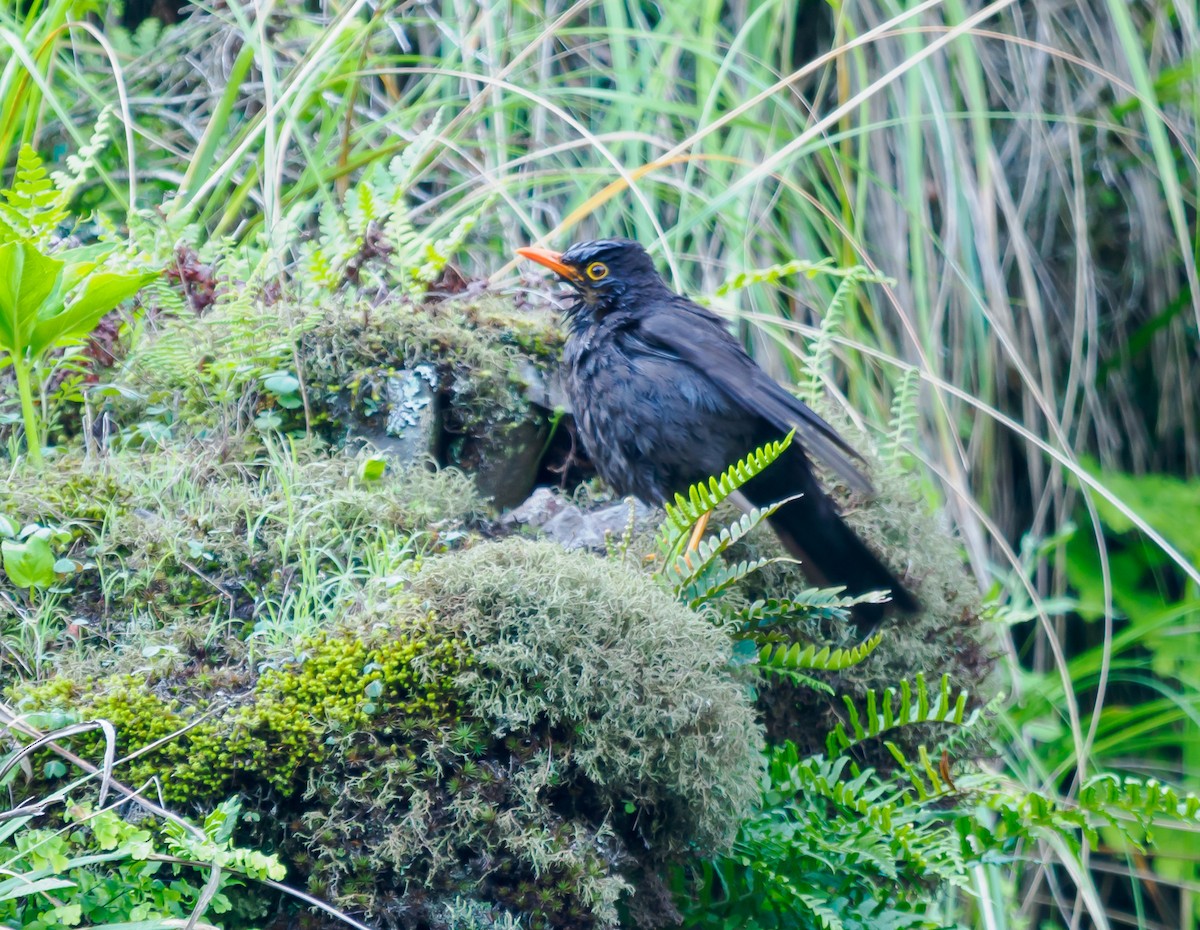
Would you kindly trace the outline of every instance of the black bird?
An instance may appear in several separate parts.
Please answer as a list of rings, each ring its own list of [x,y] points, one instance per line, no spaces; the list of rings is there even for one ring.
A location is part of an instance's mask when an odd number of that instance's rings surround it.
[[[905,611],[917,610],[917,600],[848,527],[814,475],[809,455],[816,457],[855,489],[869,493],[871,485],[852,460],[861,458],[831,426],[767,375],[734,339],[718,316],[668,288],[644,248],[629,239],[578,242],[562,254],[539,248],[520,248],[518,254],[553,270],[576,290],[579,299],[566,313],[569,332],[564,351],[565,385],[585,449],[602,477],[619,493],[633,495],[655,506],[727,467],[755,449],[794,430],[796,438],[783,456],[740,489],[752,505],[761,507],[800,495],[776,511],[770,522],[786,547],[820,583],[845,586],[849,595],[888,588],[894,605]],[[884,611],[879,605],[862,605],[855,616],[864,623],[876,623]]]

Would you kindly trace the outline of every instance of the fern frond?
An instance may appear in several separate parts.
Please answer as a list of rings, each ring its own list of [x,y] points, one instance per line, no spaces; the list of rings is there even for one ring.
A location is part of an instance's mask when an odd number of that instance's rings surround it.
[[[127,366],[136,378],[136,383],[150,387],[168,386],[178,381],[180,372],[189,372],[195,370],[198,361],[197,348],[202,345],[198,332],[194,331],[184,317],[178,321],[179,325],[163,331],[157,338],[143,340],[127,362]]]
[[[882,837],[895,859],[950,881],[962,881],[962,857],[955,844],[947,841],[950,837],[949,830],[918,829],[914,822],[918,809],[906,795],[895,793],[894,787],[879,781],[871,769],[859,772],[847,764],[849,760],[844,757],[830,761],[820,756],[806,758],[792,766],[788,774],[789,787],[808,796],[818,796],[863,819]],[[894,864],[883,864],[885,874],[895,875]],[[845,777],[849,768],[851,777]]]
[[[68,218],[67,199],[52,181],[37,152],[27,144],[23,144],[18,155],[17,168],[12,187],[0,192],[0,240],[18,238],[39,241],[51,235]]]
[[[852,746],[867,739],[873,739],[897,727],[926,723],[941,723],[970,727],[982,711],[977,708],[968,715],[966,709],[968,695],[965,691],[952,695],[948,675],[943,675],[936,691],[927,687],[923,673],[917,673],[914,684],[905,679],[901,681],[898,689],[888,688],[881,694],[873,689],[867,691],[865,698],[866,705],[862,715],[851,697],[844,697],[847,714],[847,723],[839,722],[826,739],[827,752],[832,757],[843,753]]]
[[[800,893],[796,895],[796,900],[803,905],[816,920],[821,930],[844,930],[845,925],[838,916],[837,911],[833,909],[825,899],[819,898],[812,894]]]
[[[381,198],[377,200],[375,189],[369,173],[347,193],[343,207],[347,230],[360,241],[365,236],[369,222],[379,218],[387,209],[386,205],[380,203]]]
[[[774,564],[784,560],[763,557],[731,564],[722,563],[710,564],[706,570],[697,574],[692,581],[677,590],[677,598],[686,604],[694,611],[729,588],[770,564]]]
[[[667,518],[660,530],[660,551],[667,553],[675,552],[681,539],[704,514],[709,513],[747,482],[760,473],[782,455],[791,443],[794,433],[790,433],[783,439],[766,444],[731,466],[719,477],[710,477],[708,482],[690,486],[687,498],[677,492],[674,502],[663,503]]]
[[[831,355],[835,335],[841,327],[846,308],[858,285],[858,277],[850,273],[840,281],[822,319],[817,336],[812,342],[805,360],[805,368],[808,375],[807,396],[810,403],[817,401],[823,394],[822,378]]]
[[[389,162],[388,173],[393,184],[394,198],[405,197],[416,179],[426,156],[438,140],[445,113],[444,108],[440,108],[434,114],[430,124],[420,131],[406,147]]]
[[[143,20],[130,37],[131,41],[131,48],[138,57],[157,51],[164,26],[163,21],[154,16],[150,16]]]
[[[845,269],[840,269],[831,257],[815,262],[804,260],[795,260],[763,268],[740,272],[728,278],[715,291],[716,296],[724,296],[758,283],[774,284],[784,278],[797,274],[802,274],[811,279],[821,274],[839,275],[848,273]]]
[[[188,307],[178,288],[171,283],[164,275],[152,280],[141,289],[140,299],[143,306],[154,307],[160,312],[175,315],[181,315],[189,312]]]
[[[787,598],[760,599],[741,609],[734,616],[743,632],[754,634],[772,625],[798,616],[821,620],[844,618],[854,606],[864,603],[884,603],[885,597],[876,592],[853,596],[843,594],[843,587],[805,589]]]
[[[880,449],[880,453],[883,459],[890,464],[897,465],[904,454],[904,447],[915,440],[919,415],[918,403],[920,386],[919,371],[915,367],[906,369],[893,397],[888,434]]]
[[[838,672],[861,664],[882,642],[883,634],[877,633],[857,646],[847,649],[843,648],[833,649],[828,646],[818,648],[814,643],[803,647],[800,643],[784,644],[767,643],[759,651],[759,664],[768,669],[804,670]]]
[[[686,587],[703,587],[702,579],[709,571],[722,553],[745,537],[779,508],[783,502],[764,508],[755,508],[743,514],[731,524],[721,529],[718,534],[708,536],[699,543],[696,550],[685,555],[680,554],[683,538],[682,533],[675,539],[674,546],[668,549],[665,538],[660,544],[660,551],[666,563],[660,574],[678,595]],[[776,560],[761,560],[759,567]]]
[[[68,154],[66,158],[67,171],[51,172],[50,176],[61,194],[63,204],[68,203],[78,189],[99,167],[100,157],[111,141],[112,107],[105,106],[99,113],[95,126],[88,142],[75,153]]]
[[[1099,842],[1097,826],[1103,824],[1113,829],[1136,849],[1143,851],[1161,821],[1168,821],[1194,829],[1200,825],[1200,797],[1190,793],[1182,793],[1154,779],[1144,780],[1102,772],[1086,780],[1073,801],[1038,791],[1016,790],[1011,786],[979,795],[983,807],[995,816],[987,823],[975,822],[965,838],[980,849],[994,848],[1032,836],[1051,833],[1062,839],[1075,852],[1079,852],[1081,838],[1092,844]]]
[[[385,238],[394,248],[398,256],[402,274],[408,274],[408,269],[415,261],[414,257],[420,237],[416,227],[412,224],[407,206],[401,203],[391,210],[383,229]]]
[[[450,259],[460,248],[477,224],[480,218],[495,202],[495,198],[488,198],[476,211],[460,218],[447,235],[439,238],[425,247],[425,261],[411,272],[410,289],[415,288],[420,292],[436,281]]]
[[[1166,818],[1178,822],[1200,825],[1200,797],[1190,793],[1180,793],[1156,779],[1143,780],[1108,773],[1091,777],[1081,788],[1076,801],[1077,806],[1096,819],[1101,819],[1113,826],[1139,847],[1143,846],[1151,836],[1157,820]],[[1136,824],[1138,831],[1134,833],[1130,824]]]
[[[954,784],[944,777],[930,759],[927,747],[921,744],[918,748],[919,766],[913,764],[895,743],[885,739],[884,745],[898,765],[900,770],[907,778],[910,786],[918,801],[923,802],[942,798],[958,792]]]

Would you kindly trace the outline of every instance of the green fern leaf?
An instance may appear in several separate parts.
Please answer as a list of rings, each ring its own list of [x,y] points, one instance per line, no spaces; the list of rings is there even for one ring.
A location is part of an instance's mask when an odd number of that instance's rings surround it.
[[[828,645],[820,648],[813,644],[803,646],[799,643],[780,645],[769,643],[761,648],[759,655],[760,664],[767,668],[837,672],[856,666],[866,660],[882,641],[884,635],[877,633],[851,649],[832,649]]]
[[[814,263],[806,260],[796,260],[763,268],[740,272],[730,277],[716,289],[715,296],[724,296],[758,283],[775,284],[784,278],[797,274],[802,274],[809,278],[813,278],[822,273],[837,273],[838,269],[832,257]]]
[[[16,175],[11,189],[0,191],[0,219],[3,223],[0,232],[6,242],[14,238],[22,238],[38,242],[55,232],[68,216],[66,197],[55,186],[36,151],[25,143],[19,151]]]
[[[783,502],[764,508],[756,508],[742,515],[733,523],[701,541],[695,551],[683,556],[676,551],[664,551],[663,555],[669,560],[661,575],[679,597],[685,588],[704,588],[704,576],[712,570],[720,555],[733,545],[747,536],[751,531],[774,513]],[[761,560],[756,569],[778,560]]]
[[[982,711],[978,708],[968,716],[966,711],[967,697],[966,691],[952,696],[948,675],[942,675],[937,692],[928,692],[923,673],[917,673],[915,680],[915,693],[918,699],[914,702],[914,685],[903,679],[898,689],[888,688],[881,695],[874,689],[866,691],[866,713],[860,716],[859,709],[849,697],[843,697],[848,719],[838,724],[827,738],[826,747],[830,757],[840,755],[856,743],[877,737],[897,727],[927,723],[951,724],[958,727],[971,726]],[[851,728],[847,733],[846,723]]]
[[[344,210],[347,230],[361,243],[362,238],[366,235],[369,224],[380,217],[385,212],[386,206],[377,200],[374,186],[368,175],[353,187],[345,201]]]
[[[745,633],[755,634],[773,625],[798,617],[822,620],[845,618],[853,607],[862,603],[882,603],[885,599],[874,592],[855,596],[844,595],[842,587],[805,589],[787,598],[759,599],[733,615]]]
[[[712,477],[705,483],[691,485],[686,498],[680,494],[676,494],[674,502],[664,502],[667,517],[660,531],[659,549],[666,555],[679,552],[680,544],[697,520],[714,509],[742,486],[779,458],[791,443],[794,434],[790,433],[783,439],[766,444],[731,466],[719,477]]]
[[[816,920],[821,930],[844,930],[845,925],[839,917],[836,910],[829,906],[827,901],[812,894],[801,893],[796,896],[798,901],[802,904]]]
[[[919,414],[918,404],[920,385],[919,371],[915,368],[907,368],[897,388],[892,402],[889,432],[880,449],[880,453],[884,460],[894,465],[898,465],[904,453],[905,446],[913,442],[916,436]]]
[[[88,143],[75,152],[66,156],[66,171],[50,173],[56,187],[61,193],[61,201],[64,207],[68,204],[83,183],[101,170],[100,157],[111,141],[112,107],[106,107],[101,110]]]
[[[822,797],[847,811],[859,816],[882,835],[895,857],[920,869],[953,881],[962,874],[961,854],[948,839],[948,831],[938,830],[919,832],[911,821],[915,814],[911,803],[903,794],[895,795],[891,787],[877,780],[872,770],[854,773],[847,779],[843,777],[849,766],[845,757],[830,762],[818,756],[806,759],[791,767],[788,776],[788,788]],[[885,865],[885,873],[895,874],[895,866]]]
[[[677,597],[694,610],[698,608],[732,586],[766,566],[782,560],[769,558],[759,558],[754,560],[747,560],[734,564],[719,563],[712,566],[678,591]]]
[[[393,205],[399,204],[398,198],[405,197],[416,180],[427,155],[440,137],[440,130],[444,119],[445,109],[439,109],[435,113],[430,124],[418,133],[399,155],[395,156],[387,168],[393,184]]]

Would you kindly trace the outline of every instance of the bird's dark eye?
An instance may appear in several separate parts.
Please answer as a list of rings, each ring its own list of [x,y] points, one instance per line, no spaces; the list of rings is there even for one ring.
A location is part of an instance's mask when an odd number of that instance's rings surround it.
[[[587,267],[586,271],[589,278],[594,281],[600,280],[606,277],[608,273],[608,267],[604,264],[599,262],[595,262]]]

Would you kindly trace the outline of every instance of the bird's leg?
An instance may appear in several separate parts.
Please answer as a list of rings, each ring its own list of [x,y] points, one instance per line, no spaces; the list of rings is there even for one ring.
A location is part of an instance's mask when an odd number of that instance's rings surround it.
[[[697,550],[700,542],[703,538],[711,515],[711,511],[705,511],[695,524],[686,549],[684,559],[690,570],[691,568],[690,553]]]

